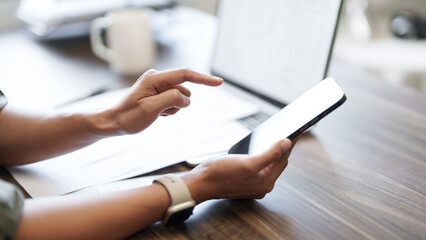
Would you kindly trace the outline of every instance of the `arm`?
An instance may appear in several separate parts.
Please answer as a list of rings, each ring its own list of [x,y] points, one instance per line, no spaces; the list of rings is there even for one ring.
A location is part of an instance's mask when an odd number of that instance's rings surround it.
[[[136,133],[142,131],[146,128],[160,116],[174,115],[181,108],[187,107],[190,103],[190,91],[180,84],[186,81],[211,86],[217,86],[222,83],[222,79],[202,74],[186,69],[176,69],[162,72],[152,70],[148,71],[137,80],[126,97],[117,105],[102,112],[85,114],[79,113],[64,115],[55,115],[49,116],[37,114],[31,114],[7,105],[0,113],[0,166],[15,165],[31,163],[69,152],[86,146],[106,137]]]
[[[150,186],[138,189],[120,192],[101,194],[75,195],[41,199],[30,200],[26,200],[21,219],[15,239],[122,239],[160,220],[170,203],[167,191],[161,186],[157,184],[153,184]]]
[[[25,203],[22,218],[16,235],[16,239],[66,239],[70,238],[77,239],[121,239],[147,227],[161,219],[170,204],[170,200],[167,192],[164,187],[158,184],[154,184],[150,186],[134,190],[93,196],[85,195],[67,196],[52,198],[29,200]],[[211,199],[224,198],[262,198],[272,190],[275,182],[287,165],[287,161],[292,148],[291,142],[287,139],[274,145],[270,150],[259,156],[231,155],[204,163],[186,174],[182,178],[186,183],[194,200],[198,203]]]

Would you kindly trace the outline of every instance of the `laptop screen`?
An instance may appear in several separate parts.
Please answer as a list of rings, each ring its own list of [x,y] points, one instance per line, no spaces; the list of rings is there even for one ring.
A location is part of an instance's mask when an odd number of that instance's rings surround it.
[[[212,68],[212,73],[222,77],[226,80],[264,98],[278,105],[288,104],[304,92],[326,77],[329,60],[333,44],[342,3],[342,0],[221,0],[218,9],[219,28]]]

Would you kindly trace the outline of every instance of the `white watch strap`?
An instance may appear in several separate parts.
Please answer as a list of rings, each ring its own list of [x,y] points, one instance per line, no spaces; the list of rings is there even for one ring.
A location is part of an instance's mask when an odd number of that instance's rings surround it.
[[[169,194],[171,201],[171,206],[174,206],[183,203],[187,202],[191,202],[191,201],[195,203],[191,196],[190,192],[187,186],[184,181],[180,178],[176,176],[170,174],[161,177],[153,181],[162,184],[167,190]]]

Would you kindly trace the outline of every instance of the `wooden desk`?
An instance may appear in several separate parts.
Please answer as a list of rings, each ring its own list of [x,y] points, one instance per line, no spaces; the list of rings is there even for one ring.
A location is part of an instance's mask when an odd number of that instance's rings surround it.
[[[412,90],[389,85],[372,74],[333,62],[330,73],[346,91],[349,100],[342,107],[317,125],[311,134],[301,137],[289,161],[289,165],[277,182],[274,190],[262,200],[215,200],[206,202],[196,207],[194,214],[185,224],[167,228],[156,224],[134,235],[130,239],[426,239],[426,95]],[[211,45],[212,23],[210,17],[194,12],[191,16],[198,20],[186,26],[184,34],[171,35],[161,44],[158,65],[162,68],[186,65],[202,71],[208,64],[210,48],[203,48]],[[28,50],[27,54],[39,54],[57,58],[58,64],[51,62],[53,71],[60,71],[61,63],[85,61],[89,65],[83,68],[83,75],[99,74],[104,76],[121,84],[126,85],[104,65],[90,55],[87,39],[81,39],[67,47],[79,52],[61,50],[60,43],[32,43],[34,51]],[[29,41],[23,32],[13,32],[0,36],[0,63],[4,62],[5,44],[13,40]],[[2,65],[1,76],[12,80],[15,75]],[[71,84],[58,79],[58,84]],[[46,61],[42,56],[39,61]],[[204,23],[207,27],[201,28]]]

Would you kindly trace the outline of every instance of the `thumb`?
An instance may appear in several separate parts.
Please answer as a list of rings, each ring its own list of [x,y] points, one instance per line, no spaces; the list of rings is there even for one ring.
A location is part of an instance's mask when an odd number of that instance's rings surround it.
[[[168,109],[173,108],[183,108],[189,106],[190,102],[190,98],[184,95],[177,89],[170,89],[154,96],[153,96],[149,98],[153,102],[152,107],[152,111],[153,111],[159,114],[160,113]]]
[[[259,171],[266,167],[270,164],[276,161],[282,157],[284,153],[288,151],[291,147],[292,146],[292,142],[288,139],[284,139],[276,143],[268,150],[262,154],[254,157],[252,159],[253,164],[255,167],[255,169]]]

